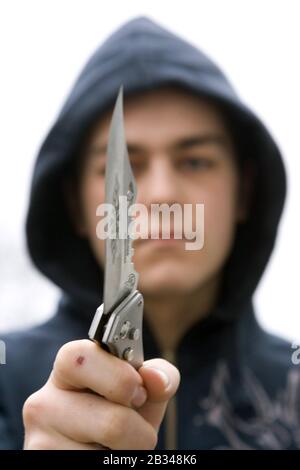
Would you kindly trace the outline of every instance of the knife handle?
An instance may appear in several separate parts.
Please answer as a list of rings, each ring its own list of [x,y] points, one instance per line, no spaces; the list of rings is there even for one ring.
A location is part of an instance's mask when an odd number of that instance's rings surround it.
[[[137,369],[143,364],[144,358],[142,334],[143,309],[144,303],[142,294],[137,289],[127,297],[109,314],[104,315],[104,303],[97,310],[89,331],[89,337],[103,346],[116,356],[129,362],[133,367]]]

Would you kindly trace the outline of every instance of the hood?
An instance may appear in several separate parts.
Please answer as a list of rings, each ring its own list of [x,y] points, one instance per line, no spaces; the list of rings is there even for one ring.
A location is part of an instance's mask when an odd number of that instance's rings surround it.
[[[228,114],[233,125],[240,148],[241,158],[249,157],[255,161],[256,171],[255,191],[249,219],[246,223],[238,225],[234,246],[225,268],[224,283],[218,313],[224,319],[234,319],[245,304],[249,303],[272,252],[285,197],[286,183],[284,168],[278,147],[263,124],[241,101],[222,71],[201,51],[148,18],[141,17],[129,21],[108,38],[96,51],[87,63],[74,85],[57,119],[41,146],[34,169],[26,226],[27,243],[29,252],[34,263],[41,272],[56,284],[84,310],[91,315],[102,299],[103,274],[98,266],[87,241],[77,236],[73,229],[63,195],[63,181],[74,166],[76,151],[93,122],[115,101],[120,85],[124,86],[124,95],[171,84],[181,86],[197,94],[215,100]]]

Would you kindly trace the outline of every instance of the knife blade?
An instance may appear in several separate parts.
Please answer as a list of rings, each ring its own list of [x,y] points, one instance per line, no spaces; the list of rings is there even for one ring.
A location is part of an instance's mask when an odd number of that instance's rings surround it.
[[[142,294],[137,290],[138,274],[135,270],[132,258],[134,251],[132,247],[132,240],[128,228],[132,219],[128,214],[129,207],[135,203],[137,190],[134,176],[131,167],[126,143],[123,107],[123,89],[121,85],[114,108],[110,128],[107,149],[107,155],[105,175],[105,203],[112,205],[114,217],[109,223],[115,223],[115,237],[105,238],[104,294],[102,305],[97,309],[89,331],[89,338],[95,341],[116,356],[129,362],[133,367],[138,368],[142,365],[144,359],[142,333],[143,308],[144,303]],[[123,229],[120,225],[120,220],[125,220],[127,226],[126,237],[122,236]],[[125,205],[120,203],[122,197],[126,204],[126,214],[120,214]]]

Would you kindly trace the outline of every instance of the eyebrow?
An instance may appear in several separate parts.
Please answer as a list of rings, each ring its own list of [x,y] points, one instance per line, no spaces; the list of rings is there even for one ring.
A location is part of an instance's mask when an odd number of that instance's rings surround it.
[[[211,145],[216,146],[222,147],[223,148],[228,146],[228,140],[224,134],[210,133],[205,134],[197,134],[185,137],[177,140],[167,146],[174,151],[179,150],[186,150],[191,149],[194,147]],[[96,157],[105,156],[107,151],[107,143],[103,144],[92,144],[89,148],[88,146],[87,152],[90,157]],[[127,146],[129,154],[136,154],[141,153],[147,151],[144,145],[139,144],[127,142]]]
[[[214,145],[223,147],[227,145],[227,140],[225,135],[221,134],[211,133],[206,133],[208,134],[193,135],[179,140],[171,146],[180,149],[188,149],[192,147],[197,146]]]

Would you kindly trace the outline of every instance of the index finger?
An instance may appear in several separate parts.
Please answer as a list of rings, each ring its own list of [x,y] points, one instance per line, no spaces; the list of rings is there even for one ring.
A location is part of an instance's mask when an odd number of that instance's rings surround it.
[[[78,340],[65,344],[59,351],[56,357],[50,379],[57,388],[68,390],[84,390],[88,389],[104,397],[110,401],[127,406],[141,406],[145,401],[147,397],[147,393],[143,385],[143,380],[139,373],[127,362],[118,358],[104,350],[100,346],[89,340]]]

